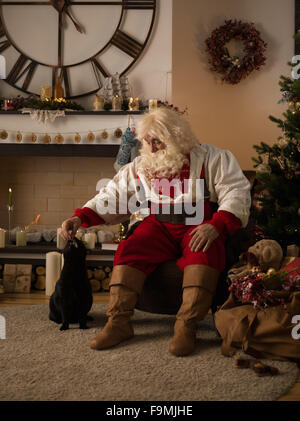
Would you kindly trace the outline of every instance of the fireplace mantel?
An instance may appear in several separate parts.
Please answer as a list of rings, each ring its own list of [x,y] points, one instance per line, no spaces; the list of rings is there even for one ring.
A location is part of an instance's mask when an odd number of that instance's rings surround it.
[[[56,156],[99,157],[116,157],[120,146],[120,143],[100,143],[90,144],[84,143],[80,144],[68,143],[63,144],[21,143],[2,141],[4,142],[0,142],[0,156]],[[101,111],[85,110],[83,111],[65,111],[66,118],[79,117],[85,119],[85,117],[92,116],[104,117],[110,121],[112,117],[120,116],[120,118],[128,116],[135,116],[142,115],[144,111]],[[29,114],[14,110],[8,111],[0,110],[0,117],[9,116],[18,116],[18,118],[29,118]]]

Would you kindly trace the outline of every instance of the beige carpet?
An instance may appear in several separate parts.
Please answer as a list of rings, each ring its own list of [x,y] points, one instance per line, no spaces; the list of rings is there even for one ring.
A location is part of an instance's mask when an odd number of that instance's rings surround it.
[[[136,310],[134,317],[135,337],[112,349],[103,351],[90,350],[88,342],[105,323],[106,304],[95,304],[90,314],[95,318],[93,322],[89,322],[91,328],[85,331],[79,330],[77,325],[72,325],[70,330],[61,332],[56,324],[48,320],[48,305],[41,305],[0,308],[0,314],[6,318],[6,339],[0,339],[0,401],[7,401],[59,401],[74,400],[91,401],[269,401],[276,400],[290,389],[297,379],[298,369],[296,363],[272,361],[272,365],[279,367],[280,375],[275,377],[256,377],[251,370],[239,370],[234,368],[233,359],[222,356],[220,352],[220,341],[212,325],[211,315],[199,324],[199,338],[196,352],[189,357],[177,358],[168,353],[168,343],[171,338],[174,317],[154,315]]]

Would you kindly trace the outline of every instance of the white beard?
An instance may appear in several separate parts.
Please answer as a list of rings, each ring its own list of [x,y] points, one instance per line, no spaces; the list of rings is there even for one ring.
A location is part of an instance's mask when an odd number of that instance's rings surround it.
[[[147,144],[143,144],[140,151],[141,159],[139,166],[139,168],[149,179],[154,178],[159,178],[164,177],[168,178],[172,176],[178,175],[183,165],[188,162],[186,155],[182,154],[181,151],[176,148],[172,145],[168,145],[166,149],[160,150],[154,153],[150,152],[150,148]]]

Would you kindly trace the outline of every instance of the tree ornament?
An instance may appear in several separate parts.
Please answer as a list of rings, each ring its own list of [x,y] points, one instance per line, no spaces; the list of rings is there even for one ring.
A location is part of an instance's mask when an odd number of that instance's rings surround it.
[[[280,148],[284,149],[288,144],[289,143],[287,139],[286,138],[283,138],[279,139],[278,143],[277,143]]]
[[[46,133],[43,137],[43,143],[46,144],[50,144],[51,142],[51,137],[47,134]]]
[[[35,133],[32,133],[29,138],[29,139],[31,143],[35,143],[37,139],[37,135],[36,137]]]
[[[22,140],[22,135],[20,131],[18,131],[16,135],[16,140],[17,142],[21,142]]]
[[[0,138],[4,140],[7,139],[8,135],[8,134],[6,130],[2,130],[0,133]]]
[[[58,144],[62,144],[64,142],[64,138],[61,134],[57,134],[59,135],[56,135],[55,140],[56,143]]]
[[[245,23],[235,20],[225,20],[225,25],[220,26],[213,31],[210,37],[206,39],[206,50],[209,55],[209,62],[211,70],[222,75],[222,81],[232,84],[236,84],[249,75],[253,70],[258,70],[265,64],[266,58],[264,54],[266,49],[267,45],[260,37],[260,32],[256,30],[253,23]],[[234,39],[242,42],[244,46],[244,57],[239,57],[235,56],[231,57],[225,44]]]
[[[81,137],[79,133],[76,133],[75,137],[74,135],[74,139],[75,143],[80,143],[81,141]]]
[[[109,136],[108,132],[105,130],[101,133],[101,138],[103,139],[107,139]]]
[[[117,138],[121,138],[123,134],[122,130],[119,128],[117,128],[114,132],[114,136]]]
[[[269,174],[271,173],[271,169],[269,165],[265,163],[261,163],[263,164],[258,165],[257,170],[256,168],[257,173],[263,173],[261,174],[265,173]]]
[[[95,138],[95,137],[94,133],[90,132],[89,131],[87,138],[87,139],[90,143],[94,142]]]

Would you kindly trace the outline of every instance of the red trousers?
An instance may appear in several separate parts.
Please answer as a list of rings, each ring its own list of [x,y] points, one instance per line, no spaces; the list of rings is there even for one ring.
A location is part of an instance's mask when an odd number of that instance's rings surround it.
[[[221,272],[225,267],[225,249],[224,244],[225,238],[221,233],[213,242],[207,252],[199,251],[193,253],[188,245],[192,237],[188,234],[198,225],[177,225],[169,223],[162,223],[156,220],[155,215],[150,215],[143,220],[129,237],[120,243],[116,252],[114,261],[114,265],[127,265],[140,270],[148,275],[161,263],[170,260],[177,260],[177,265],[182,272],[185,266],[199,264],[209,266]]]

